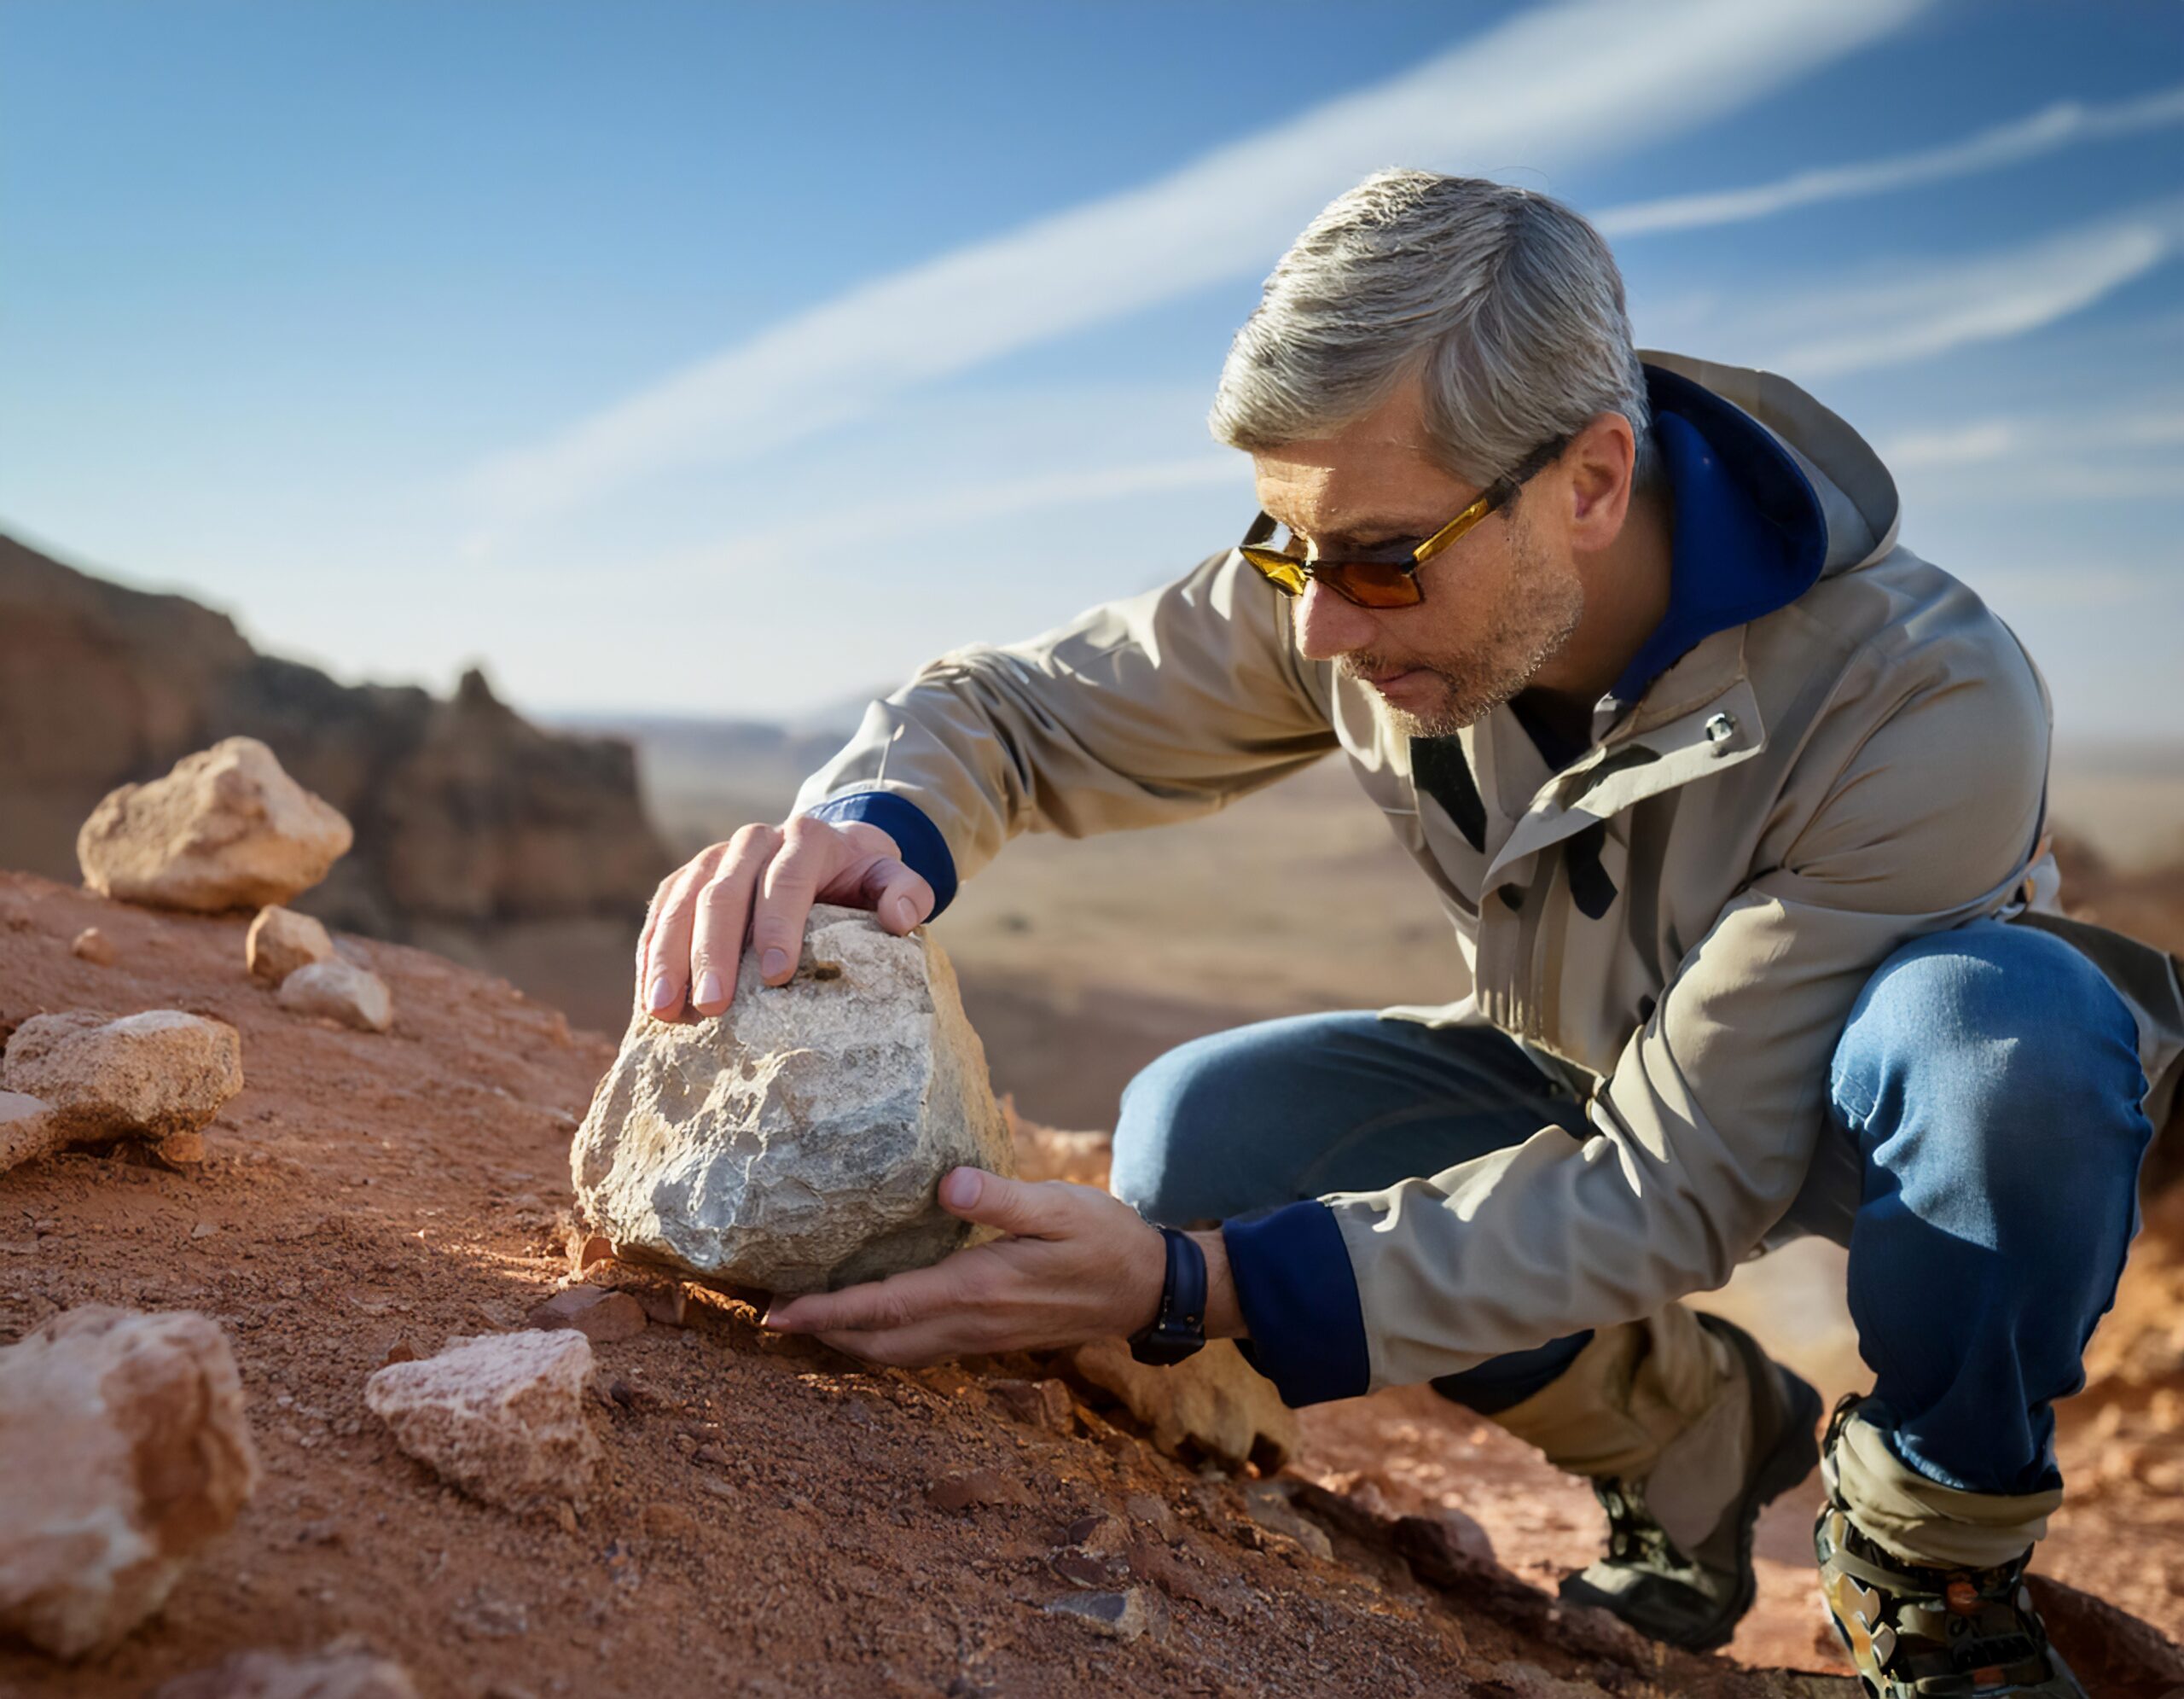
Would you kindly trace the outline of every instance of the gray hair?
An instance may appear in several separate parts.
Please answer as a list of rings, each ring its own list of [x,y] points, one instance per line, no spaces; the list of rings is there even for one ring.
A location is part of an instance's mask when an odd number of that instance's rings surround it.
[[[1258,305],[1232,342],[1209,420],[1214,436],[1229,445],[1254,451],[1328,435],[1374,409],[1413,373],[1423,378],[1426,422],[1438,463],[1482,487],[1514,468],[1529,452],[1611,410],[1628,419],[1636,439],[1639,481],[1651,478],[1653,457],[1646,384],[1632,340],[1621,276],[1605,240],[1580,214],[1544,195],[1483,179],[1394,169],[1373,175],[1323,209],[1275,267]]]

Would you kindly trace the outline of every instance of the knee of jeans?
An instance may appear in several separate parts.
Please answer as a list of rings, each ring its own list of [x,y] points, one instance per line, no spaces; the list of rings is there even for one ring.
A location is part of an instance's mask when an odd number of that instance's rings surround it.
[[[1220,1212],[1206,1207],[1210,1199],[1203,1185],[1193,1183],[1194,1167],[1179,1136],[1182,1128],[1205,1124],[1193,1114],[1193,1104],[1218,1101],[1221,1050],[1215,1039],[1192,1040],[1161,1056],[1132,1078],[1122,1093],[1112,1139],[1109,1186],[1112,1193],[1155,1221],[1183,1222]]]
[[[1835,1052],[1832,1082],[1838,1107],[1859,1130],[1869,1152],[1914,1112],[1932,1140],[1955,1146],[1955,1159],[1981,1173],[1990,1195],[2024,1191],[2027,1203],[2052,1211],[2054,1184],[2071,1185],[2074,1174],[2127,1164],[2133,1174],[2150,1132],[2139,1106],[2146,1085],[2139,1066],[2136,1025],[2112,986],[2083,955],[2059,938],[2029,928],[1990,922],[1919,938],[1891,955],[1867,982]]]

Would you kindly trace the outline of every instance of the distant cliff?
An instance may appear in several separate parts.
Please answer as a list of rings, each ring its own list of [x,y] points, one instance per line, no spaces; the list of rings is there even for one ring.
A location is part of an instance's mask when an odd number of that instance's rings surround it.
[[[356,828],[356,847],[326,883],[297,905],[345,928],[394,939],[516,922],[595,917],[635,922],[671,860],[641,806],[634,751],[624,739],[544,732],[495,699],[481,673],[467,673],[451,701],[414,688],[346,687],[311,667],[257,653],[225,616],[180,596],[143,593],[91,577],[0,535],[0,866],[74,881],[76,830],[98,800],[117,784],[161,774],[181,755],[234,733],[264,740],[293,777],[340,809]]]

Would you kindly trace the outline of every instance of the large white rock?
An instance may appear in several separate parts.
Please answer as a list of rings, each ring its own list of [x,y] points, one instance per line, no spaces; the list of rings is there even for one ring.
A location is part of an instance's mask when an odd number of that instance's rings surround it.
[[[243,1085],[241,1034],[224,1022],[172,1010],[156,1010],[115,1019],[100,1012],[79,1011],[32,1016],[9,1038],[0,1068],[0,1087],[41,1100],[48,1106],[52,1132],[57,1143],[103,1143],[127,1136],[156,1140],[201,1129]]]
[[[1014,1148],[990,1085],[984,1050],[963,1013],[952,968],[925,932],[897,939],[865,912],[822,905],[812,911],[800,964],[787,986],[767,987],[747,951],[730,1009],[720,1017],[663,1024],[638,1011],[574,1141],[572,1167],[580,1211],[620,1255],[669,1264],[695,1274],[781,1293],[827,1289],[932,1263],[973,1239],[973,1230],[938,1206],[938,1180],[961,1163],[1013,1175]]]
[[[338,811],[290,779],[266,744],[248,737],[231,737],[183,759],[162,779],[120,787],[101,801],[78,833],[78,855],[85,883],[100,894],[130,902],[207,912],[283,904],[321,881],[352,842],[351,827]]]
[[[160,1607],[197,1548],[230,1525],[256,1486],[259,1469],[243,1411],[243,1392],[231,1351],[218,1324],[193,1312],[151,1315],[88,1305],[53,1318],[0,1354],[0,1638],[13,1632],[55,1656],[72,1659],[108,1648]]]
[[[485,1502],[518,1510],[542,1498],[582,1499],[603,1450],[586,1422],[586,1392],[593,1362],[590,1341],[579,1330],[533,1330],[458,1338],[434,1358],[392,1364],[373,1373],[364,1384],[366,1406],[387,1423],[398,1445],[453,1484]]]
[[[345,1649],[338,1644],[318,1653],[298,1655],[260,1650],[234,1655],[214,1667],[171,1679],[157,1689],[151,1699],[418,1699],[417,1690],[401,1664],[365,1650]],[[497,1685],[492,1693],[514,1693],[526,1690]]]

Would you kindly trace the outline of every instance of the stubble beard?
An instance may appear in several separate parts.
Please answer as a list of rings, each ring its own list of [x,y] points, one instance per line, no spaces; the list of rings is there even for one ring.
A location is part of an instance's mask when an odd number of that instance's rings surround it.
[[[1398,707],[1367,683],[1366,690],[1377,718],[1399,737],[1413,738],[1454,736],[1521,691],[1544,665],[1560,653],[1577,628],[1583,611],[1583,587],[1574,574],[1555,577],[1543,571],[1531,549],[1519,546],[1518,570],[1509,582],[1517,587],[1496,606],[1484,638],[1469,654],[1454,657],[1420,656],[1407,664],[1430,675],[1438,684],[1437,700],[1420,708]],[[1340,658],[1339,670],[1359,682],[1394,671],[1397,663],[1360,651]]]

